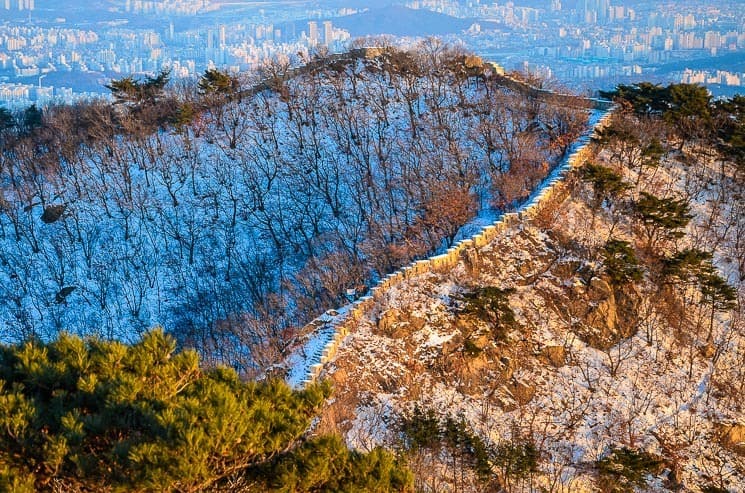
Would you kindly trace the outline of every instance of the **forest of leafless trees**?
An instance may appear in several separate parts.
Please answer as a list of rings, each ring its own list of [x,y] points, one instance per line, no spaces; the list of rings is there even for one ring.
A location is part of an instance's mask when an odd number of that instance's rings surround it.
[[[0,119],[0,318],[5,340],[52,336],[59,331],[129,340],[154,325],[162,325],[184,345],[198,347],[209,363],[229,362],[249,373],[273,363],[294,331],[315,315],[342,302],[345,289],[363,286],[397,267],[449,245],[462,225],[483,208],[507,208],[528,195],[585,126],[587,111],[562,107],[546,97],[528,97],[497,83],[482,60],[431,40],[410,50],[386,49],[376,55],[320,60],[300,72],[279,61],[268,64],[260,73],[240,79],[211,71],[195,86],[165,85],[167,74],[141,82],[129,78],[112,83],[116,103],[101,101],[29,111]]]

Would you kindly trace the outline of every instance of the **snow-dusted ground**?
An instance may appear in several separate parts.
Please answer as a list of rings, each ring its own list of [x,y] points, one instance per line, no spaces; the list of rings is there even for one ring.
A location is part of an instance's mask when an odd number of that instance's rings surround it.
[[[336,391],[318,428],[342,430],[351,446],[366,450],[380,444],[393,447],[400,443],[399,420],[416,406],[435,410],[439,416],[463,417],[487,443],[497,444],[514,439],[528,439],[537,445],[541,459],[540,472],[531,478],[531,484],[516,484],[515,492],[543,486],[551,491],[596,491],[593,464],[613,447],[642,449],[665,459],[665,469],[649,479],[646,491],[667,491],[678,480],[683,491],[697,491],[707,485],[723,486],[729,492],[745,492],[745,458],[720,443],[721,426],[745,422],[744,394],[745,333],[742,310],[716,315],[711,340],[707,342],[708,320],[704,306],[696,303],[684,312],[690,319],[682,328],[675,326],[662,307],[672,298],[646,279],[638,285],[641,301],[630,315],[637,319],[637,333],[603,350],[590,345],[578,335],[588,328],[580,314],[604,301],[598,281],[588,282],[586,269],[597,269],[599,263],[583,252],[605,242],[610,231],[609,214],[601,211],[594,220],[585,199],[588,189],[582,188],[556,211],[552,224],[522,222],[479,251],[476,263],[463,263],[450,274],[428,273],[398,285],[353,330],[321,376],[332,380]],[[504,343],[487,339],[481,355],[469,356],[463,351],[464,337],[477,339],[489,327],[467,325],[453,309],[452,296],[477,286],[491,286],[516,289],[509,299],[519,325]],[[717,264],[739,291],[741,304],[745,291],[727,259],[734,227],[723,227],[743,198],[733,194],[715,221],[726,232],[719,242],[694,240],[713,211],[716,181],[694,200],[695,217],[678,246],[716,247]],[[686,171],[698,169],[669,158],[641,187],[658,195],[682,190]],[[563,365],[548,364],[547,350],[561,347]],[[717,177],[715,162],[699,157],[698,165],[710,169]],[[633,239],[629,228],[616,226],[614,235]],[[435,469],[417,471],[427,476]]]

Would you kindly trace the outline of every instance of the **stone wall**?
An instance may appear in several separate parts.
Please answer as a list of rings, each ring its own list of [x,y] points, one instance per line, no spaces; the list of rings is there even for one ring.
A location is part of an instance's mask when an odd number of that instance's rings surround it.
[[[339,346],[352,328],[379,303],[383,301],[389,290],[405,281],[429,273],[446,273],[456,267],[461,260],[467,258],[472,251],[486,246],[508,229],[521,221],[535,218],[545,207],[555,207],[557,203],[563,201],[569,193],[564,181],[566,174],[571,170],[582,165],[592,154],[590,141],[593,134],[607,124],[613,109],[609,108],[593,127],[577,140],[575,149],[552,172],[534,192],[532,196],[513,213],[505,213],[494,223],[485,227],[477,234],[468,239],[460,241],[443,253],[424,260],[418,260],[385,277],[374,286],[367,295],[357,300],[338,312],[344,312],[344,316],[336,316],[333,327],[335,331],[334,336],[325,346],[319,356],[318,361],[311,364],[302,385],[306,385],[315,381],[326,363],[334,357]],[[308,324],[303,332],[311,333],[322,327],[328,327],[327,316],[322,316]]]

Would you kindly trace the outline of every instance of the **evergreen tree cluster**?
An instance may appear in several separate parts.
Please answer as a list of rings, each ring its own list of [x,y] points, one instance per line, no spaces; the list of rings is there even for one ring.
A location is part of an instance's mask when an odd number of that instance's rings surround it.
[[[411,476],[391,454],[378,449],[366,455],[350,451],[334,436],[304,437],[315,414],[329,393],[329,386],[320,384],[295,392],[279,381],[242,382],[233,370],[222,368],[202,371],[195,351],[176,352],[174,339],[155,329],[133,345],[65,335],[48,344],[35,341],[0,348],[0,490],[21,492],[59,488],[83,491],[201,491],[243,484],[242,491],[408,491]]]
[[[485,487],[490,491],[509,491],[523,480],[538,471],[539,453],[533,441],[520,439],[506,440],[496,444],[487,443],[473,430],[471,425],[463,417],[455,418],[451,416],[440,419],[432,409],[424,410],[416,405],[411,414],[403,419],[400,426],[403,436],[403,446],[409,455],[432,453],[452,463],[452,470],[461,477],[466,470],[472,472],[481,488]],[[460,491],[457,486],[460,482],[456,480],[454,484],[456,490]]]
[[[641,450],[637,450],[625,447],[612,449],[605,456],[595,463],[600,477],[601,492],[606,493],[631,493],[638,488],[644,488],[647,483],[647,476],[656,473],[663,463],[661,459]]]
[[[647,82],[629,85],[620,85],[613,91],[601,92],[602,96],[616,100],[624,107],[630,110],[638,116],[647,117],[661,117],[679,137],[679,151],[686,142],[699,140],[714,141],[724,155],[732,157],[741,169],[745,166],[745,96],[737,95],[730,99],[713,100],[706,87],[694,84],[673,84],[662,86]]]

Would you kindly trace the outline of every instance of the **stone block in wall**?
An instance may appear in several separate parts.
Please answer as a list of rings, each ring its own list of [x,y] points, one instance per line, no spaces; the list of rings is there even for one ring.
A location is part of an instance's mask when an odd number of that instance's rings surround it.
[[[498,232],[496,227],[494,225],[490,225],[485,227],[482,233],[484,237],[485,237],[490,241],[496,238]]]
[[[517,223],[519,220],[517,213],[505,213],[503,217],[504,223],[506,228],[507,228]]]
[[[486,236],[482,234],[483,235],[477,235],[472,237],[473,243],[477,248],[481,248],[487,245],[488,243],[488,238],[486,238]]]

